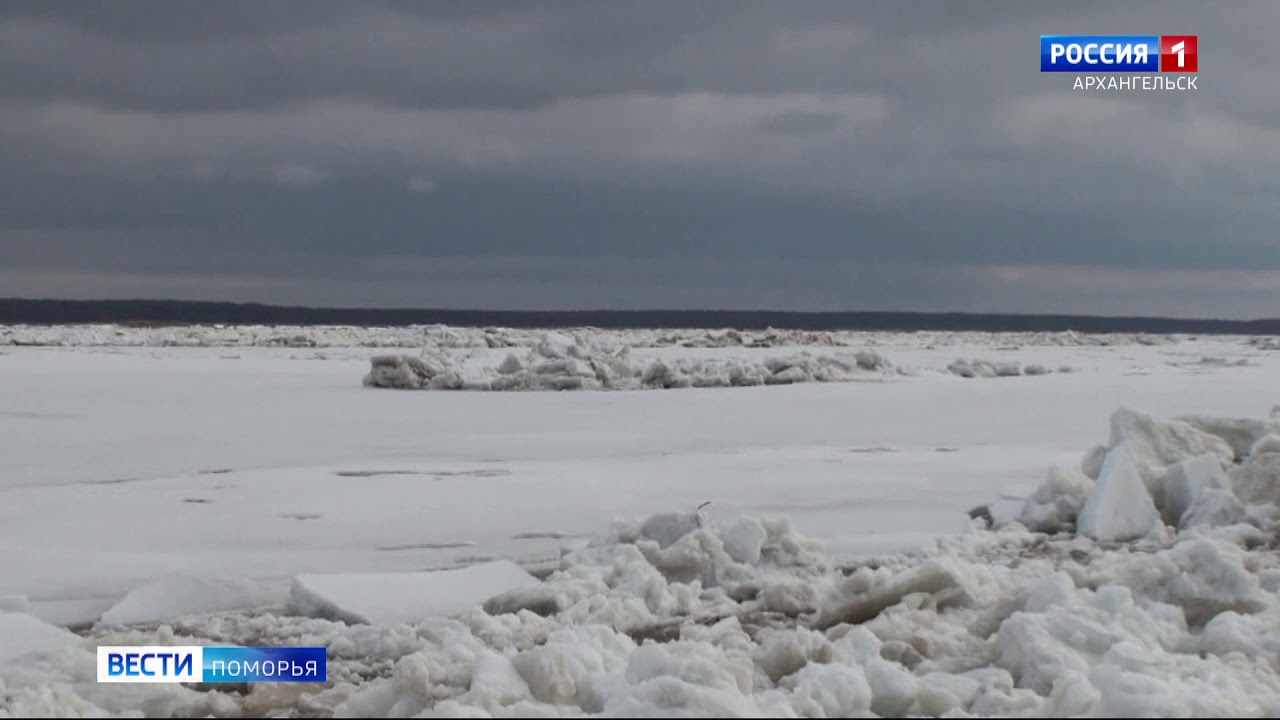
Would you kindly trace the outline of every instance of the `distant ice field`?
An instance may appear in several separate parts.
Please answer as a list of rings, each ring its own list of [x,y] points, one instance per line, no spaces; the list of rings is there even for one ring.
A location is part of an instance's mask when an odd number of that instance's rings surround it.
[[[1280,377],[1280,355],[1247,338],[1096,338],[1056,335],[837,333],[763,335],[772,347],[680,347],[691,339],[662,331],[608,331],[641,358],[746,358],[875,350],[901,370],[845,383],[658,391],[481,393],[401,392],[361,387],[371,357],[391,345],[411,354],[428,344],[472,367],[493,366],[537,337],[530,331],[509,331],[502,347],[489,347],[480,331],[441,329],[345,332],[267,329],[248,347],[223,328],[192,342],[190,332],[96,328],[6,330],[22,344],[0,347],[0,596],[25,595],[33,614],[61,625],[91,622],[130,591],[176,573],[208,574],[243,584],[254,598],[284,598],[293,575],[310,572],[386,572],[451,567],[502,557],[532,567],[554,563],[564,545],[602,530],[614,519],[707,506],[715,517],[786,515],[798,531],[823,540],[834,558],[911,550],[967,528],[969,508],[1004,498],[1015,504],[1042,480],[1050,463],[1077,464],[1117,406],[1130,405],[1160,415],[1264,416],[1280,398],[1259,393]],[[1072,368],[1073,372],[1002,378],[960,378],[946,370],[957,358]],[[263,347],[279,339],[302,347]]]

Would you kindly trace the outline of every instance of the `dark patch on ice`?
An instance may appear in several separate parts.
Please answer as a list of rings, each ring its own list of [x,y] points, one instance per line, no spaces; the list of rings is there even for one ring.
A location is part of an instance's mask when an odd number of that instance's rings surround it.
[[[959,448],[953,447],[939,447],[935,449],[935,452],[940,453],[954,453],[959,451]]]
[[[845,451],[849,453],[871,454],[896,452],[895,448],[881,446],[872,447],[850,448]]]
[[[87,620],[71,624],[65,626],[65,629],[74,634],[87,638],[95,629],[98,618],[91,620]]]
[[[221,484],[215,485],[209,489],[216,490],[234,489],[239,487],[239,485],[234,483],[225,483]]]
[[[563,539],[581,537],[578,534],[550,531],[546,532],[528,532],[516,534],[511,537],[512,540],[528,540],[551,539]]]
[[[409,470],[356,470],[338,471],[334,474],[339,477],[358,478],[367,478],[392,475],[407,476],[429,476],[439,479],[455,477],[475,477],[480,478],[501,477],[511,475],[510,471],[501,469],[479,469],[475,470],[450,471],[446,470],[423,471]]]
[[[299,520],[299,521],[308,520],[320,519],[323,515],[308,513],[285,513],[280,515],[280,517],[285,518]]]
[[[465,541],[461,542],[446,542],[434,543],[430,542],[385,546],[379,546],[375,549],[379,551],[393,551],[416,550],[422,549],[427,550],[454,549],[474,546],[476,543],[472,541]]]
[[[233,472],[233,469],[229,468],[221,468],[217,469],[212,469],[202,470],[198,471],[197,475],[208,475],[227,474]]]
[[[529,574],[541,581],[546,581],[549,577],[555,573],[558,567],[524,567]]]
[[[454,477],[467,477],[488,478],[510,476],[511,472],[507,470],[497,469],[479,469],[481,470],[459,471],[434,471],[429,474],[439,478]]]
[[[1184,367],[1247,367],[1257,365],[1246,358],[1240,358],[1233,360],[1221,357],[1205,356],[1198,361],[1179,364]]]
[[[995,526],[995,522],[989,505],[982,505],[977,507],[973,508],[968,511],[968,515],[971,519],[985,521],[986,527],[991,528]]]
[[[488,615],[495,616],[514,614],[526,611],[542,617],[550,617],[559,613],[563,609],[555,592],[545,586],[535,589],[521,588],[496,595],[483,603],[482,608]]]
[[[683,628],[692,624],[710,626],[731,617],[737,617],[744,631],[755,643],[764,633],[787,627],[795,627],[797,623],[797,616],[781,612],[761,610],[748,610],[735,613],[716,612],[701,616],[684,616],[673,618],[665,618],[649,624],[637,625],[621,630],[638,643],[642,644],[648,640],[659,644],[673,642],[681,638]]]
[[[208,504],[212,503],[212,500],[205,498],[184,498],[183,502],[189,504]]]
[[[460,568],[482,563],[492,562],[501,559],[497,556],[489,555],[473,555],[460,557],[456,559],[455,567]]]
[[[102,480],[92,480],[84,481],[75,484],[96,485],[112,485],[129,483],[142,481],[142,478],[134,477]]]
[[[350,471],[339,471],[334,474],[340,477],[365,478],[388,475],[427,475],[432,473],[408,470],[352,470]]]

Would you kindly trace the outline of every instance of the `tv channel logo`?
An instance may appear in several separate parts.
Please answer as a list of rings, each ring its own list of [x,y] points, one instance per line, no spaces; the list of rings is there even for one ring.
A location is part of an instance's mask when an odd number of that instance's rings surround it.
[[[97,675],[99,683],[254,683],[259,682],[322,683],[327,681],[327,655],[325,647],[219,647],[183,646],[100,646],[97,655]]]
[[[1198,35],[1166,35],[1161,37],[1161,72],[1168,73],[1189,73],[1198,72]]]
[[[1041,35],[1041,72],[1106,73],[1198,73],[1198,35],[1124,35],[1068,36]]]

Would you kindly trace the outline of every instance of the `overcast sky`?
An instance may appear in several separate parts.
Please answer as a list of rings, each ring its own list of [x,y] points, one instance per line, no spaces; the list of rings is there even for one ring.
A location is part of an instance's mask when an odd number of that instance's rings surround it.
[[[1243,317],[1280,316],[1280,66],[1275,54],[1280,2],[1034,2],[598,0],[547,2],[73,1],[0,2],[0,296],[213,299],[297,304],[538,309],[637,308],[998,311]],[[1039,73],[1039,34],[1199,34],[1201,63],[1196,92],[1074,92],[1072,75]]]

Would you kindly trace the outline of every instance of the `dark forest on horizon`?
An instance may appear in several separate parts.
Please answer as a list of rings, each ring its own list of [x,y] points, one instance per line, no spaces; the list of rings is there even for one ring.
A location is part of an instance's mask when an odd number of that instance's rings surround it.
[[[1234,320],[1063,315],[908,312],[814,312],[707,310],[611,310],[545,311],[425,309],[335,308],[288,307],[246,303],[146,300],[60,300],[0,299],[0,324],[48,324],[107,323],[144,326],[204,324],[251,325],[321,325],[398,326],[438,324],[464,326],[530,328],[559,327],[640,328],[708,328],[882,331],[932,331],[1154,333],[1280,335],[1280,319]]]

